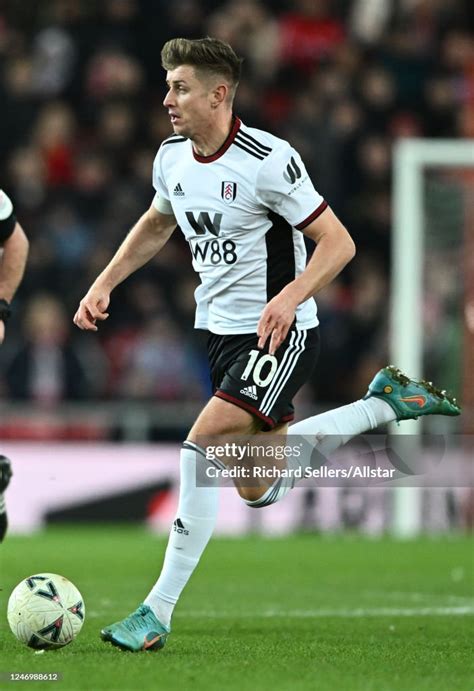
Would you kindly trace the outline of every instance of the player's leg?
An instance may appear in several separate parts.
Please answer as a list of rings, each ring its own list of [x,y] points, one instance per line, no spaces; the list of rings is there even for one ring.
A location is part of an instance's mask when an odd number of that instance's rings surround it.
[[[203,450],[197,445],[198,439],[219,435],[237,434],[244,437],[252,434],[259,429],[260,423],[248,412],[220,399],[212,398],[199,416],[181,450],[180,467],[181,478],[177,513],[172,527],[161,573],[156,583],[143,603],[128,617],[103,629],[101,633],[103,639],[123,649],[137,652],[141,650],[156,650],[163,647],[170,631],[171,615],[183,589],[191,576],[212,534],[217,516],[219,491],[216,479],[209,477],[208,468],[212,467]]]
[[[390,422],[430,414],[459,415],[459,409],[454,400],[428,382],[419,382],[411,380],[394,367],[386,367],[375,376],[364,399],[299,422],[289,428],[289,434],[303,437],[305,446],[300,457],[290,457],[285,461],[289,475],[251,486],[244,481],[238,487],[239,493],[250,507],[264,507],[281,500],[296,483],[296,478],[305,476],[306,469],[310,467],[314,449],[319,451],[318,458],[327,457],[339,447],[358,435]],[[319,348],[319,329],[301,330],[292,329],[274,357],[265,350],[258,350],[252,338],[247,336],[237,339],[237,350],[216,391],[216,395],[250,411],[263,422],[263,429],[272,431],[268,444],[275,440],[277,434],[286,434],[286,424],[293,416],[292,399],[311,374],[317,360]],[[221,353],[225,361],[226,347]]]
[[[8,522],[4,493],[8,486],[12,475],[11,464],[10,460],[4,456],[0,454],[0,542],[3,541],[7,531]]]
[[[286,437],[288,426],[294,415],[292,400],[300,388],[308,379],[317,361],[319,350],[319,329],[299,330],[292,328],[275,354],[271,356],[266,349],[259,349],[257,345],[258,339],[255,335],[243,337],[238,350],[216,390],[216,397],[221,398],[252,413],[256,420],[260,420],[262,431],[271,433],[252,438],[249,445],[265,446],[265,453],[262,457],[250,450],[248,467],[262,472],[261,478],[254,472],[249,480],[245,479],[236,485],[240,495],[250,507],[263,507],[282,499],[293,486],[293,480],[290,474],[278,473],[275,480],[271,479],[274,469],[286,471],[288,464],[298,465],[297,459],[280,459],[274,449],[282,445],[282,437]]]
[[[460,409],[455,400],[429,382],[412,380],[395,367],[389,366],[379,371],[370,384],[366,397],[358,401],[303,420],[289,427],[288,434],[304,436],[307,447],[304,454],[296,458],[289,458],[287,463],[290,470],[301,469],[299,476],[304,477],[306,468],[311,467],[311,457],[315,447],[319,452],[318,458],[326,458],[337,449],[356,436],[390,422],[411,419],[416,419],[420,416],[437,414],[451,416],[460,415]],[[273,484],[261,497],[246,503],[256,508],[267,506],[282,499],[298,481],[289,482],[284,480]]]
[[[203,440],[211,439],[217,435],[238,435],[243,438],[249,437],[260,429],[260,423],[247,412],[223,400],[212,398],[200,414],[183,445],[180,464],[180,491],[177,512],[170,536],[160,577],[144,602],[150,606],[161,621],[169,624],[174,607],[197,564],[214,530],[218,507],[218,479],[208,470],[215,470],[215,462],[207,461],[205,449],[201,445]]]
[[[413,380],[391,365],[379,371],[370,384],[367,393],[363,399],[353,403],[304,420],[290,427],[290,434],[316,435],[319,440],[327,436],[334,436],[334,441],[328,445],[336,448],[355,436],[389,422],[416,419],[421,416],[438,414],[440,415],[455,416],[460,414],[460,409],[455,399],[437,388],[430,382]]]
[[[180,454],[180,485],[177,512],[172,525],[162,568],[159,578],[149,594],[135,612],[125,619],[103,629],[101,633],[102,638],[123,649],[137,652],[141,650],[156,650],[164,646],[170,630],[171,615],[178,598],[197,564],[212,534],[218,510],[218,493],[217,480],[205,477],[207,463],[200,451],[185,442],[182,446]]]
[[[265,422],[276,433],[285,434],[287,430],[285,418],[291,417],[291,399],[301,385],[301,373],[308,375],[311,349],[300,348],[291,347],[306,340],[301,334],[289,336],[289,344],[270,378],[259,368],[255,386],[250,384],[256,403],[252,405],[238,397],[248,393],[247,387],[237,388],[249,377],[249,362],[254,366],[260,357],[265,358],[266,353],[244,352],[244,358],[236,359],[226,373],[218,392],[224,400],[213,397],[200,415],[183,447],[181,462],[181,488],[177,519],[171,534],[162,573],[147,599],[130,617],[104,630],[102,637],[128,650],[156,649],[164,646],[169,629],[169,621],[174,607],[200,558],[212,533],[217,513],[217,485],[209,486],[205,451],[198,446],[199,439],[219,435],[237,434],[244,437],[255,434]],[[387,368],[379,373],[371,384],[366,399],[309,419],[290,428],[290,432],[313,437],[316,444],[320,437],[331,438],[331,444],[341,445],[354,436],[390,420],[414,417],[412,405],[420,405],[423,397],[423,414],[459,414],[459,408],[431,385],[419,382],[412,382],[396,371]],[[263,481],[255,488],[238,487],[239,492],[249,506],[260,507],[269,505],[283,498],[293,485],[291,480],[277,480],[271,484]],[[206,476],[205,487],[200,487],[196,479]],[[274,384],[267,390],[261,383]],[[268,360],[264,360],[265,364],[273,364]]]

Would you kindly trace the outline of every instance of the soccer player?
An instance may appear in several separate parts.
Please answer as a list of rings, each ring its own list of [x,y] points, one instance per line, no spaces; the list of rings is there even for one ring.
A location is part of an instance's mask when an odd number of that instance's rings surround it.
[[[0,542],[2,542],[6,534],[8,526],[8,520],[4,496],[4,493],[8,486],[12,475],[11,462],[7,457],[0,455]]]
[[[156,650],[165,646],[174,607],[211,537],[217,513],[218,481],[203,483],[208,462],[198,440],[215,435],[238,434],[245,438],[267,429],[284,435],[293,416],[292,399],[312,371],[318,354],[318,322],[314,295],[330,282],[355,255],[354,243],[339,219],[316,191],[297,152],[286,142],[266,132],[246,126],[232,111],[232,102],[239,81],[241,62],[229,45],[212,38],[198,40],[172,39],[162,49],[162,64],[167,73],[168,92],[164,101],[174,132],[160,147],[153,168],[154,199],[80,303],[73,322],[82,329],[96,331],[100,322],[107,318],[112,289],[151,258],[165,245],[178,223],[189,244],[194,266],[202,281],[195,294],[197,305],[195,327],[209,331],[208,351],[214,394],[197,419],[181,449],[179,502],[160,577],[143,604],[125,619],[102,629],[102,638],[127,651]],[[427,414],[460,414],[455,403],[434,387],[409,380],[394,368],[386,368],[377,374],[365,399],[303,421],[289,428],[292,434],[312,435],[315,442],[324,435],[339,435],[340,443],[380,424]],[[248,506],[263,507],[281,499],[292,487],[280,478],[250,487],[236,487]],[[303,234],[314,240],[317,246],[307,266]]]
[[[10,303],[22,279],[28,254],[28,240],[15,215],[12,202],[6,194],[0,188],[0,345],[3,341],[5,336],[5,324],[11,314]]]
[[[5,324],[11,313],[10,303],[22,279],[28,254],[28,240],[21,226],[16,219],[12,203],[8,196],[0,189],[0,346],[4,340],[5,334]],[[0,456],[0,542],[5,536],[8,523],[4,497],[4,493],[9,483],[12,474],[10,461],[5,456]]]

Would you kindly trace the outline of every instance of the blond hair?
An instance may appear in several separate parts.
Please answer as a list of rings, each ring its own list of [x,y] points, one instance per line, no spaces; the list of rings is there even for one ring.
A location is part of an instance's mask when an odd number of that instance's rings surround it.
[[[182,65],[188,65],[194,67],[197,72],[209,76],[219,76],[225,78],[230,87],[232,98],[238,85],[240,79],[242,59],[238,57],[230,45],[218,39],[208,37],[203,39],[192,40],[183,38],[172,39],[165,43],[161,52],[162,67],[167,70],[173,70]]]

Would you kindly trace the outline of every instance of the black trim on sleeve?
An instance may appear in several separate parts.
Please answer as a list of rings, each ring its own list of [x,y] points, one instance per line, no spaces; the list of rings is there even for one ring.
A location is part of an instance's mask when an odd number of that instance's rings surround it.
[[[315,211],[302,222],[294,226],[297,230],[302,230],[306,227],[323,213],[328,206],[328,203],[324,200]]]
[[[5,241],[13,234],[17,220],[15,215],[13,212],[8,218],[0,221],[0,243],[3,243]]]

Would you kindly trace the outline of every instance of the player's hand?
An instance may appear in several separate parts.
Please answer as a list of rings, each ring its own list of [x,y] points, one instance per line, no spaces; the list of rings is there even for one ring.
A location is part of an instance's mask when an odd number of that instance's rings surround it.
[[[276,351],[285,339],[294,320],[297,303],[287,291],[282,291],[277,295],[267,304],[262,313],[257,328],[257,334],[259,337],[258,348],[264,348],[270,336],[270,344],[268,350],[271,355],[274,355]]]
[[[0,345],[3,343],[5,335],[5,324],[2,319],[1,321],[0,319]]]
[[[97,331],[98,329],[96,322],[106,320],[109,315],[106,311],[110,301],[110,293],[100,288],[92,286],[86,295],[81,301],[73,320],[76,325],[81,329],[86,330]]]

